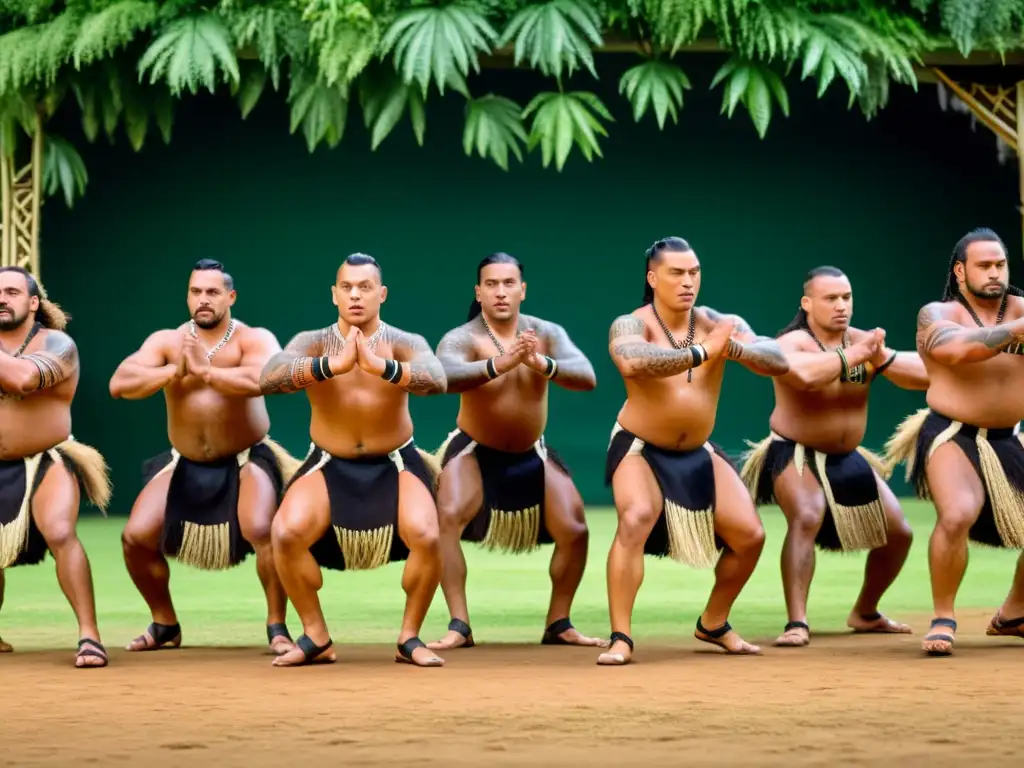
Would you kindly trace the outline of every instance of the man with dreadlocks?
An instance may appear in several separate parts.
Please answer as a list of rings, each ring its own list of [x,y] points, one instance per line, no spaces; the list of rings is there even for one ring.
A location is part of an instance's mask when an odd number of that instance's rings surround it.
[[[435,488],[437,471],[433,457],[415,446],[408,394],[444,394],[446,387],[445,371],[424,338],[383,323],[379,310],[387,295],[378,261],[366,254],[351,254],[339,268],[331,291],[339,319],[323,329],[299,333],[264,367],[260,382],[264,394],[305,391],[311,407],[310,452],[286,492],[272,531],[275,556],[287,593],[301,620],[304,632],[291,652],[273,661],[278,667],[334,662],[336,658],[317,594],[323,583],[321,567],[342,571],[379,568],[397,561],[406,561],[402,581],[407,598],[394,660],[424,667],[441,666],[444,662],[417,637],[440,580],[441,568]]]
[[[136,401],[163,391],[168,415],[168,438],[172,448],[143,463],[143,485],[122,535],[125,562],[131,578],[150,609],[152,622],[143,634],[128,643],[128,651],[146,651],[179,647],[182,633],[170,595],[168,557],[203,570],[234,567],[255,552],[257,572],[267,600],[267,641],[274,654],[283,654],[293,647],[285,622],[286,597],[274,564],[270,537],[271,525],[284,486],[300,463],[269,437],[270,420],[257,378],[263,366],[281,347],[271,331],[246,325],[230,316],[237,296],[233,280],[220,262],[203,258],[192,268],[186,301],[192,319],[176,328],[157,331],[119,365],[109,384],[112,397]]]
[[[439,479],[438,504],[443,562],[442,586],[451,617],[446,637],[428,647],[440,650],[474,645],[466,598],[466,565],[459,539],[480,543],[486,548],[518,553],[532,551],[542,544],[554,543],[550,567],[552,590],[542,644],[606,646],[604,639],[584,637],[569,619],[572,602],[583,575],[587,559],[588,533],[582,500],[566,466],[543,438],[548,414],[549,381],[573,391],[591,391],[597,386],[593,366],[560,325],[519,313],[527,288],[520,262],[506,253],[495,253],[481,260],[468,322],[445,334],[436,352],[445,370],[449,393],[460,393],[460,407],[455,428],[437,452],[443,469]]]
[[[80,624],[76,667],[105,667],[109,661],[97,626],[91,567],[76,531],[82,491],[95,506],[105,513],[111,491],[106,462],[96,449],[75,440],[71,434],[71,407],[81,374],[76,343],[64,331],[68,318],[48,297],[34,276],[20,267],[4,267],[0,269],[0,569],[39,564],[49,550],[55,561],[58,581]],[[4,577],[0,570],[0,603],[3,597]],[[12,650],[9,645],[1,643],[3,652]]]
[[[951,656],[957,627],[953,605],[967,565],[968,540],[995,547],[1024,550],[1024,449],[1018,432],[1024,409],[1024,292],[1009,284],[1006,249],[998,235],[990,229],[975,229],[963,237],[954,247],[942,301],[924,305],[918,315],[917,346],[930,376],[926,407],[904,420],[887,445],[887,458],[891,465],[905,461],[908,480],[913,482],[919,497],[933,499],[938,517],[930,540],[929,558],[934,610],[930,633],[923,638],[922,648],[928,655]],[[1020,556],[1009,594],[987,629],[988,634],[1024,637],[1024,555]]]
[[[716,581],[703,613],[697,620],[695,637],[734,654],[760,654],[760,648],[743,640],[727,621],[732,606],[756,565],[764,543],[764,529],[745,486],[725,453],[709,441],[714,426],[726,360],[734,360],[760,376],[783,376],[790,368],[776,341],[755,335],[744,319],[695,305],[701,281],[701,264],[687,241],[674,237],[657,241],[647,252],[644,306],[613,321],[609,336],[609,352],[623,378],[628,396],[612,431],[607,455],[606,480],[612,487],[619,522],[606,567],[611,623],[611,648],[598,657],[598,664],[621,665],[630,662],[634,645],[630,635],[632,608],[643,577],[643,555],[667,556],[694,567],[715,567]]]
[[[827,551],[869,550],[862,589],[846,624],[856,632],[909,633],[911,628],[888,619],[877,610],[880,599],[901,570],[911,546],[912,534],[895,496],[885,482],[889,475],[881,459],[860,446],[866,430],[870,384],[882,374],[899,387],[921,391],[928,387],[927,373],[917,353],[892,351],[885,346],[883,330],[864,331],[850,326],[853,309],[852,289],[846,274],[831,266],[813,268],[805,278],[799,311],[793,321],[779,333],[778,342],[789,362],[790,372],[774,378],[775,406],[769,421],[771,433],[748,453],[741,475],[757,504],[779,504],[789,525],[782,551],[781,569],[789,621],[774,645],[795,647],[808,645],[807,600],[815,565],[815,544]]]

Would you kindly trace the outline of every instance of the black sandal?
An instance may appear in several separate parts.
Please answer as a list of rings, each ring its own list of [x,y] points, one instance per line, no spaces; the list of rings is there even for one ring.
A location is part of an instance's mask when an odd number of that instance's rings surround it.
[[[102,659],[104,663],[95,665],[89,664],[84,664],[80,666],[76,663],[76,668],[99,668],[106,667],[109,663],[105,647],[99,642],[89,638],[83,638],[78,641],[78,651],[76,655],[76,659],[86,657],[94,657]],[[83,648],[84,645],[93,646]]]
[[[154,622],[149,625],[146,632],[155,644],[150,645],[145,634],[133,639],[132,644],[143,641],[146,647],[134,649],[136,651],[149,651],[178,648],[181,643],[181,633],[180,624],[166,625]]]
[[[274,639],[278,637],[283,637],[294,645],[294,641],[290,635],[285,623],[273,623],[266,626],[268,643],[272,648]],[[288,652],[291,649],[274,653],[279,656]]]
[[[555,620],[544,632],[541,640],[541,644],[548,645],[577,645],[567,641],[560,637],[560,635],[570,629],[574,629],[574,626],[568,617]]]
[[[703,625],[699,616],[696,623],[697,632],[702,633],[703,637],[695,634],[696,639],[719,647],[726,651],[727,654],[734,655],[760,655],[759,652],[743,650],[735,651],[728,648],[721,640],[727,633],[733,630],[729,622],[725,621],[721,626],[713,630],[709,630]]]
[[[458,648],[470,648],[474,646],[475,642],[472,636],[472,631],[469,625],[463,620],[456,618],[452,618],[448,626],[448,631],[455,632],[464,638],[465,642],[459,646],[453,646],[451,650]]]
[[[336,660],[327,658],[317,658],[322,654],[333,646],[333,640],[329,638],[324,645],[319,646],[306,635],[302,634],[295,642],[295,647],[301,651],[304,657],[302,661],[296,663],[284,664],[279,664],[278,661],[284,654],[277,657],[272,664],[275,666],[286,667],[333,663]]]
[[[394,658],[397,663],[406,663],[421,667],[439,667],[443,665],[444,661],[435,654],[433,660],[423,664],[420,664],[414,661],[412,655],[415,650],[419,648],[427,648],[426,644],[418,637],[414,636],[403,643],[399,643],[397,646],[399,654]]]
[[[634,642],[629,636],[621,632],[613,631],[610,636],[609,649],[598,656],[597,665],[616,666],[621,666],[631,663],[632,659],[632,654],[634,647]],[[618,640],[624,643],[630,648],[630,658],[619,661],[610,661],[602,662],[601,657],[608,655],[612,655],[610,651],[610,647],[614,645]]]

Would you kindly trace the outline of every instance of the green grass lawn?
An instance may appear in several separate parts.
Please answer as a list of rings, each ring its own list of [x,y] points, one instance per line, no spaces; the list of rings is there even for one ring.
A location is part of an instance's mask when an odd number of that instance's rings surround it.
[[[543,627],[550,589],[547,568],[551,547],[525,556],[495,555],[465,544],[469,573],[468,589],[472,624],[478,642],[537,642]],[[265,603],[251,556],[241,567],[222,573],[202,572],[173,564],[171,585],[186,644],[253,646],[264,643]],[[320,595],[335,642],[394,642],[405,598],[400,586],[402,563],[374,571],[350,573],[325,572],[325,583]],[[72,647],[76,637],[73,616],[57,584],[52,558],[41,565],[7,571],[7,597],[0,618],[0,634],[19,650]],[[90,515],[79,528],[93,567],[100,626],[105,644],[118,648],[145,629],[151,619],[125,569],[119,541],[125,518],[106,520]],[[713,573],[693,570],[672,562],[645,558],[646,574],[634,614],[634,636],[645,639],[689,637],[712,584]],[[730,621],[750,639],[775,637],[786,621],[778,560],[786,526],[777,508],[762,508],[768,542],[757,570],[737,603]],[[820,555],[810,602],[810,622],[816,631],[841,630],[861,583],[865,555]],[[614,511],[604,507],[588,510],[591,538],[588,568],[574,604],[573,621],[583,632],[604,636],[609,631],[605,585],[605,561],[615,529]],[[934,520],[933,506],[915,501],[903,502],[916,536],[906,567],[883,602],[882,609],[894,617],[929,614],[932,607],[927,572],[927,542]],[[998,606],[1008,589],[1016,558],[1014,552],[972,547],[969,569],[958,599],[958,609]],[[449,618],[440,588],[421,634],[426,641],[441,636]],[[290,608],[289,623],[294,637],[302,630]]]

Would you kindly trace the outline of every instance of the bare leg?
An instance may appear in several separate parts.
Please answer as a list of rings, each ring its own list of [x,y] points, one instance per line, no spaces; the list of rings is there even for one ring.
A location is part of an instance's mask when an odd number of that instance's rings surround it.
[[[545,469],[545,523],[554,540],[554,546],[549,571],[552,582],[552,593],[545,624],[548,628],[556,621],[569,619],[573,600],[583,576],[587,561],[589,534],[585,518],[583,501],[571,478],[549,459]],[[565,644],[604,647],[609,646],[608,640],[583,636],[575,627],[570,627],[554,635],[558,644]]]
[[[903,514],[897,499],[885,482],[876,474],[875,478],[885,510],[887,526],[887,544],[871,551],[866,560],[864,582],[859,596],[846,623],[857,632],[874,633],[912,633],[910,626],[890,620],[878,611],[878,603],[901,571],[912,544],[913,533]]]
[[[623,459],[616,470],[612,480],[613,494],[618,515],[618,524],[607,562],[607,588],[612,632],[631,637],[631,617],[636,597],[644,577],[644,545],[661,512],[663,497],[654,475],[642,457],[631,455]],[[633,646],[621,639],[613,639],[607,652],[600,654],[596,662],[600,665],[622,665],[631,662]]]
[[[263,469],[257,465],[251,463],[242,468],[241,474],[239,500],[239,523],[242,535],[255,549],[257,572],[267,600],[267,625],[285,624],[287,598],[275,566],[271,538],[271,527],[277,504],[276,494],[271,480]],[[277,635],[270,642],[271,649],[277,656],[293,649],[293,643],[284,635]]]
[[[293,648],[273,661],[274,666],[297,666],[311,661],[329,663],[336,661],[335,652],[329,647],[330,637],[317,594],[323,583],[321,570],[308,548],[330,527],[330,508],[326,485],[322,473],[317,471],[295,481],[288,490],[274,518],[271,533],[274,560],[277,572],[286,592],[302,623],[305,638],[311,642],[309,659],[299,644],[304,644],[301,636]],[[318,653],[311,646],[325,649]]]
[[[715,530],[726,544],[715,570],[716,580],[705,609],[699,620],[699,627],[695,635],[698,639],[718,645],[733,654],[761,654],[760,648],[745,641],[728,626],[728,616],[735,601],[754,570],[763,549],[765,533],[747,489],[736,472],[721,456],[713,455],[716,490]]]
[[[0,608],[2,608],[5,590],[5,579],[4,570],[0,568]],[[0,653],[8,653],[13,652],[13,648],[10,644],[6,643],[0,639]]]
[[[399,510],[398,533],[410,552],[403,571],[402,585],[407,597],[398,641],[399,651],[395,661],[408,661],[418,666],[441,666],[445,662],[421,642],[418,636],[440,581],[442,570],[438,517],[436,506],[430,492],[420,479],[407,470],[399,473]]]
[[[470,626],[466,592],[467,569],[460,539],[465,528],[477,513],[483,503],[483,491],[479,465],[475,456],[470,454],[450,460],[440,475],[437,502],[439,526],[439,543],[442,561],[441,586],[451,618]],[[449,630],[441,640],[426,644],[428,648],[434,650],[443,650],[474,645],[472,633],[468,632],[466,636],[455,630]]]
[[[774,645],[784,647],[800,647],[810,644],[810,635],[807,616],[807,601],[816,563],[815,540],[824,519],[826,504],[824,494],[815,476],[808,470],[798,474],[795,464],[790,463],[774,482],[774,492],[787,521],[787,532],[781,555],[781,570],[789,627],[776,640]]]
[[[165,647],[179,647],[182,639],[169,589],[170,572],[168,562],[159,549],[171,472],[167,471],[154,477],[143,489],[137,498],[122,534],[122,543],[126,567],[133,582],[150,609],[152,620],[156,625],[155,637],[151,628],[127,644],[128,651],[154,650]]]
[[[937,449],[926,464],[926,474],[937,513],[937,520],[929,542],[929,562],[935,619],[955,620],[955,598],[967,567],[969,530],[978,517],[984,503],[985,493],[981,480],[962,450],[954,442],[948,442]],[[931,655],[950,655],[952,651],[956,629],[946,626],[935,626],[924,638],[921,648]]]
[[[102,644],[97,622],[92,577],[89,561],[76,532],[80,499],[78,481],[63,464],[55,463],[47,472],[32,500],[32,516],[55,560],[57,577],[61,588],[69,602],[78,622],[80,643],[76,663],[77,667],[101,667],[107,665],[107,656]]]

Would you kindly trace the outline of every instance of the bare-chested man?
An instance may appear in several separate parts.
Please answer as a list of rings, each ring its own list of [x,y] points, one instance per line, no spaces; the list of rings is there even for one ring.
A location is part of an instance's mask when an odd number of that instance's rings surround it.
[[[379,310],[388,293],[377,261],[366,254],[352,254],[340,266],[332,292],[339,318],[326,328],[300,333],[264,367],[260,383],[264,394],[305,391],[311,407],[310,452],[287,489],[272,530],[275,557],[286,591],[302,622],[304,634],[297,639],[296,648],[273,662],[280,667],[333,662],[336,658],[317,594],[323,583],[321,568],[340,570],[374,569],[396,561],[406,561],[402,581],[407,597],[395,660],[422,666],[440,666],[444,662],[417,637],[440,580],[441,568],[435,488],[437,471],[433,458],[415,446],[407,395],[444,394],[447,385],[443,368],[424,338],[383,323]]]
[[[550,568],[553,589],[541,643],[563,645],[607,645],[605,640],[585,637],[570,622],[571,605],[583,575],[587,559],[588,533],[582,499],[573,482],[568,468],[545,441],[549,380],[569,390],[590,391],[597,385],[593,367],[560,325],[519,313],[527,291],[520,262],[506,253],[496,253],[481,260],[469,321],[443,336],[436,353],[444,366],[449,392],[461,394],[457,426],[437,452],[443,468],[439,481],[438,502],[444,570],[441,583],[451,618],[446,637],[428,646],[437,650],[474,645],[466,598],[466,565],[459,538],[513,553],[530,552],[542,544],[555,543]]]
[[[701,264],[686,240],[671,236],[648,248],[644,306],[615,320],[610,329],[609,351],[626,384],[627,398],[612,432],[607,455],[606,481],[612,485],[619,525],[608,557],[607,578],[611,624],[611,648],[598,657],[598,664],[621,665],[632,660],[631,617],[635,598],[643,578],[643,555],[667,556],[695,567],[715,567],[716,581],[703,614],[697,619],[695,637],[734,654],[759,654],[761,649],[743,640],[727,621],[732,606],[754,569],[764,545],[764,530],[748,491],[727,456],[709,441],[714,426],[726,360],[735,360],[761,376],[781,376],[790,369],[776,341],[755,335],[743,319],[695,305],[701,281]]]
[[[1020,441],[1019,426],[1024,414],[1024,292],[1010,285],[1006,249],[995,231],[980,228],[965,235],[954,247],[942,301],[925,305],[919,312],[917,346],[930,376],[926,408],[907,418],[887,444],[889,463],[903,462],[920,498],[932,498],[938,516],[928,547],[934,611],[931,629],[921,646],[928,655],[951,656],[955,640],[955,598],[967,566],[968,540],[995,547],[1024,550],[1024,446]],[[1018,564],[1008,596],[987,629],[989,635],[1024,636],[1024,554]]]
[[[281,348],[274,335],[266,329],[248,326],[230,316],[237,296],[233,280],[220,262],[204,259],[196,263],[189,280],[187,302],[191,320],[177,328],[156,331],[118,367],[109,384],[112,397],[138,401],[163,390],[168,416],[168,439],[173,448],[143,463],[143,485],[122,535],[125,562],[132,579],[151,611],[152,622],[145,632],[127,645],[130,652],[180,647],[183,636],[170,595],[168,557],[203,570],[235,567],[255,551],[257,571],[267,600],[267,639],[272,653],[283,654],[293,647],[285,622],[287,600],[275,567],[270,535],[272,521],[285,485],[300,463],[269,437],[270,420],[258,383],[263,365]]]
[[[104,514],[112,492],[105,461],[96,449],[75,440],[71,434],[71,407],[81,374],[76,343],[64,331],[68,317],[48,299],[40,284],[26,269],[6,266],[0,269],[0,569],[39,564],[49,550],[55,560],[57,579],[79,623],[79,641],[75,664],[78,668],[107,666],[108,658],[97,625],[91,566],[76,531],[82,491]],[[4,574],[0,570],[0,604],[4,596]],[[11,646],[0,642],[0,651],[11,652]]]
[[[782,551],[781,570],[789,620],[775,646],[804,646],[811,642],[806,605],[815,565],[815,544],[827,551],[869,550],[862,588],[846,624],[857,632],[910,633],[910,627],[888,619],[878,611],[878,602],[903,568],[913,537],[896,497],[886,483],[889,473],[881,458],[860,446],[866,430],[870,384],[881,375],[903,389],[926,390],[928,374],[916,352],[895,352],[884,345],[884,330],[865,331],[850,326],[853,309],[852,288],[846,275],[835,267],[825,266],[811,270],[805,277],[801,307],[793,321],[779,333],[778,342],[790,365],[789,373],[774,378],[775,406],[770,418],[771,434],[750,450],[741,474],[757,504],[779,504],[789,525]]]

